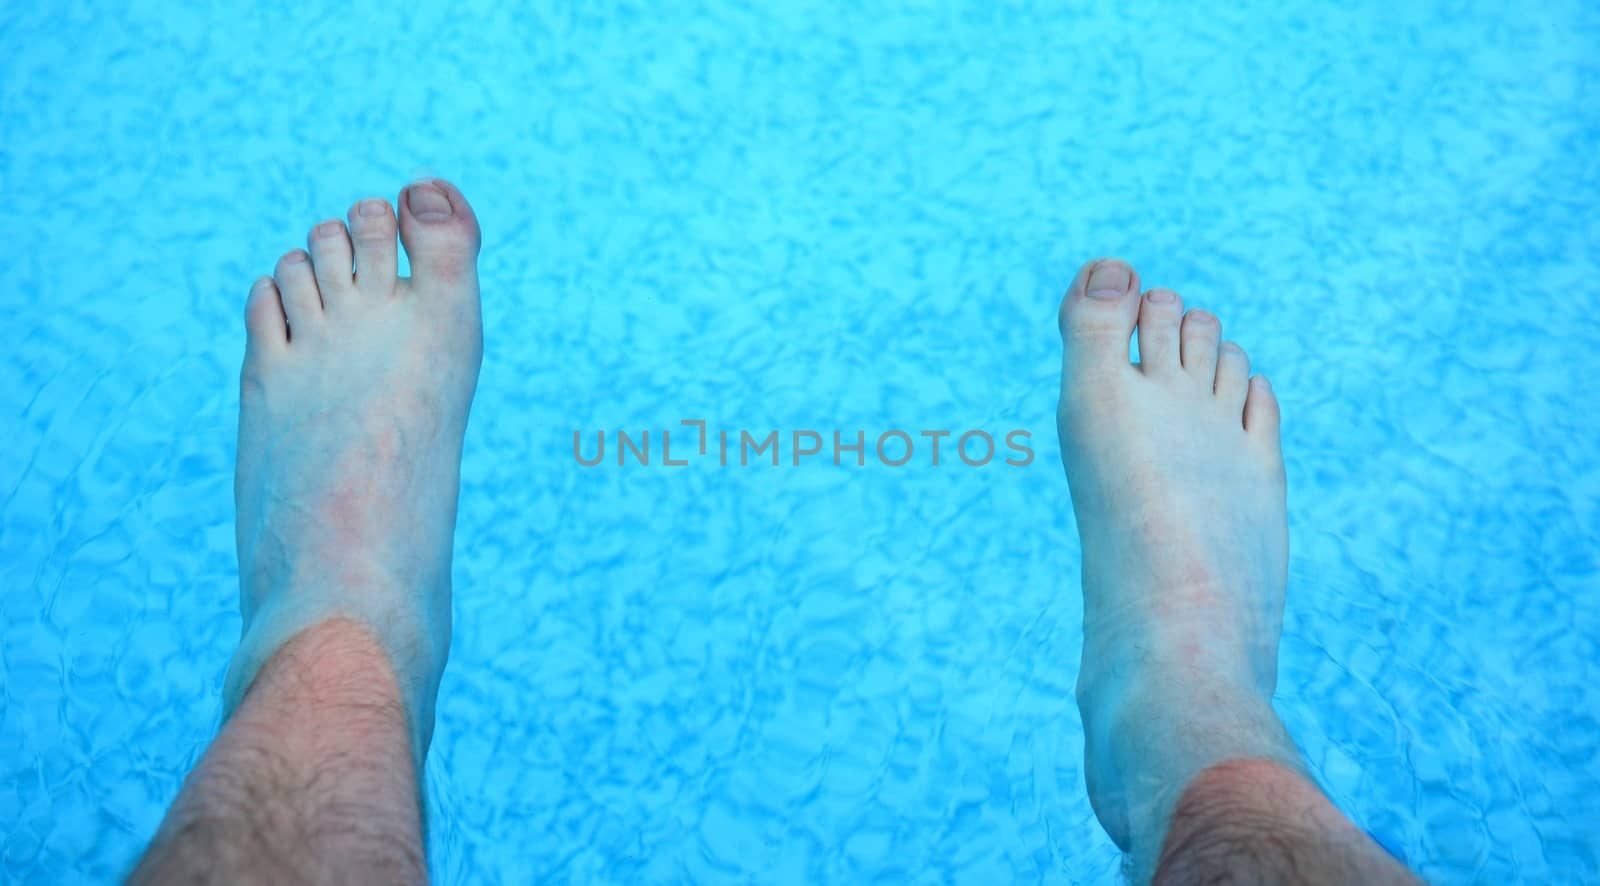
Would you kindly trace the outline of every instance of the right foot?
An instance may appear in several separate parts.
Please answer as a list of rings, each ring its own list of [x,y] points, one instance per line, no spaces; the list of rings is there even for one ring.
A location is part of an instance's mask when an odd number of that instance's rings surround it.
[[[1175,292],[1155,288],[1141,298],[1138,276],[1122,261],[1093,261],[1080,271],[1062,305],[1060,321],[1065,345],[1064,379],[1058,417],[1062,452],[1081,539],[1085,635],[1077,696],[1086,729],[1086,775],[1092,804],[1105,828],[1122,848],[1152,860],[1178,792],[1205,768],[1234,758],[1263,757],[1298,768],[1298,757],[1268,703],[1274,688],[1288,554],[1285,477],[1280,447],[1278,406],[1264,378],[1250,378],[1246,353],[1231,342],[1219,343],[1220,323],[1206,311],[1185,311]],[[1141,363],[1129,362],[1129,341],[1136,325]]]
[[[368,631],[388,655],[405,702],[418,764],[431,736],[434,697],[448,650],[450,630],[450,568],[462,442],[483,349],[475,261],[481,238],[474,215],[458,190],[443,181],[410,184],[398,200],[398,232],[412,263],[412,278],[397,277],[396,213],[384,199],[364,200],[349,212],[350,227],[333,219],[312,229],[308,252],[294,249],[279,260],[274,276],[257,280],[246,308],[248,343],[242,374],[240,435],[235,489],[244,635],[225,682],[224,708],[231,713],[272,654],[301,631],[334,618],[348,619]]]

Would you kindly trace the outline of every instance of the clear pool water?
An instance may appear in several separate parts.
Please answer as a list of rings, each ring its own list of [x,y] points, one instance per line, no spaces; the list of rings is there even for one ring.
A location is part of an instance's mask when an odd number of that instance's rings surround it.
[[[8,4],[0,10],[1,317],[0,456],[0,880],[30,884],[112,880],[135,858],[216,727],[220,679],[239,629],[230,499],[244,292],[314,222],[426,169],[458,181],[481,215],[488,351],[468,442],[456,561],[456,635],[429,772],[433,865],[440,882],[1107,882],[1120,862],[1085,801],[1074,685],[1079,644],[1076,533],[1054,441],[1057,297],[1082,259],[1113,253],[1220,316],[1283,398],[1294,555],[1279,708],[1329,793],[1384,844],[1436,882],[1581,882],[1600,871],[1600,467],[1600,320],[1600,11],[1581,1],[1360,3],[1108,4],[1044,12],[1034,4],[647,4],[347,3],[331,15],[277,6],[180,13],[173,4]],[[723,467],[578,467],[572,431],[668,429],[686,418],[729,429],[1032,431],[1031,465]]]

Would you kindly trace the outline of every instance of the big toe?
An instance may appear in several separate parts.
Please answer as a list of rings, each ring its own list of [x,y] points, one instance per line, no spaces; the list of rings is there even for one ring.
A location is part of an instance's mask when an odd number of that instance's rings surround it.
[[[1138,275],[1127,263],[1114,259],[1099,259],[1085,264],[1078,273],[1061,306],[1059,319],[1069,368],[1087,369],[1129,366],[1129,343],[1138,317],[1140,289]]]
[[[399,202],[400,237],[410,261],[413,283],[424,288],[434,285],[453,288],[474,276],[476,258],[481,240],[480,230],[473,211],[460,191],[449,183],[440,179],[429,179],[412,183],[401,192]]]

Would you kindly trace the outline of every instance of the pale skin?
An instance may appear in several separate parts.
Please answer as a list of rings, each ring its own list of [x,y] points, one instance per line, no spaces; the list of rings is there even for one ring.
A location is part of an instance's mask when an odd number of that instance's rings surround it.
[[[450,568],[462,441],[483,350],[476,263],[481,234],[466,198],[448,182],[429,180],[408,185],[397,201],[363,200],[341,221],[325,222],[253,287],[247,306],[236,495],[244,636],[225,683],[226,724],[188,778],[130,883],[426,882],[419,774],[432,733],[434,703],[449,644]],[[1060,416],[1063,455],[1083,541],[1086,625],[1078,698],[1086,728],[1090,798],[1102,824],[1129,856],[1136,881],[1409,882],[1411,876],[1332,806],[1309,779],[1271,706],[1288,545],[1277,405],[1263,379],[1250,379],[1243,351],[1219,343],[1218,323],[1159,289],[1141,296],[1137,275],[1122,262],[1096,261],[1081,269],[1061,307],[1066,357]],[[397,277],[396,232],[410,257],[412,278]],[[1129,364],[1126,348],[1137,325],[1143,363]]]
[[[434,698],[449,646],[451,557],[462,441],[483,347],[475,262],[481,235],[470,205],[450,183],[434,180],[409,185],[394,206],[379,198],[360,202],[341,220],[326,221],[253,286],[246,308],[247,350],[241,377],[240,443],[235,488],[244,636],[225,683],[226,724],[187,782],[131,880],[137,883],[425,882],[418,772],[432,734]],[[412,278],[397,278],[396,229],[411,261]]]
[[[1109,834],[1130,855],[1130,873],[1135,882],[1415,882],[1412,876],[1339,812],[1307,777],[1299,755],[1270,704],[1275,685],[1288,556],[1285,468],[1279,438],[1280,408],[1265,377],[1250,378],[1248,357],[1236,343],[1221,341],[1218,318],[1202,310],[1186,311],[1177,293],[1157,287],[1141,294],[1138,274],[1124,262],[1098,259],[1081,268],[1060,307],[1065,362],[1058,420],[1065,466],[1082,543],[1085,632],[1077,695],[1086,731],[1086,774],[1092,807]],[[1128,360],[1130,337],[1136,334],[1141,362]]]

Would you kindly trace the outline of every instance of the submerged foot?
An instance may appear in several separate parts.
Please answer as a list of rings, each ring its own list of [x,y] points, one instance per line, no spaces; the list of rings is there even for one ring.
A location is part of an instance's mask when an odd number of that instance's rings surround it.
[[[1082,543],[1085,637],[1077,696],[1086,728],[1086,774],[1092,804],[1110,834],[1148,873],[1177,794],[1200,771],[1229,759],[1265,757],[1298,768],[1296,753],[1268,703],[1274,688],[1288,554],[1285,478],[1280,446],[1278,406],[1264,378],[1251,378],[1245,351],[1221,339],[1218,320],[1204,311],[1185,311],[1175,292],[1155,288],[1141,298],[1138,276],[1121,261],[1099,261],[1080,271],[1061,308],[1066,364],[1058,419],[1063,457]],[[1140,364],[1129,363],[1129,341],[1137,326]]]
[[[459,191],[441,180],[413,183],[400,194],[398,227],[414,276],[397,277],[396,214],[385,200],[364,200],[349,211],[349,227],[337,219],[317,225],[309,235],[309,253],[296,249],[280,258],[273,276],[257,280],[246,307],[247,351],[241,375],[241,417],[235,492],[244,635],[224,686],[225,709],[231,713],[271,654],[302,630],[333,618],[348,618],[372,633],[391,659],[404,700],[419,764],[431,735],[434,697],[448,651],[450,631],[450,567],[463,435],[481,361],[482,335],[475,263],[480,237],[475,217]]]

